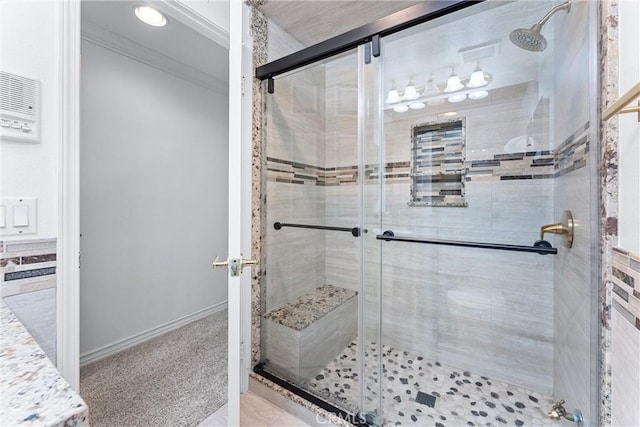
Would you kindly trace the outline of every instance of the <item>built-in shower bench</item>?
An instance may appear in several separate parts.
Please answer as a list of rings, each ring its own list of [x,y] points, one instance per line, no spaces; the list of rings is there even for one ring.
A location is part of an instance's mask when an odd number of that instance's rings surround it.
[[[357,335],[357,292],[330,285],[325,285],[303,295],[292,302],[274,309],[265,315],[263,325],[265,338],[263,342],[264,355],[270,368],[294,380],[308,379],[313,376],[335,358]]]

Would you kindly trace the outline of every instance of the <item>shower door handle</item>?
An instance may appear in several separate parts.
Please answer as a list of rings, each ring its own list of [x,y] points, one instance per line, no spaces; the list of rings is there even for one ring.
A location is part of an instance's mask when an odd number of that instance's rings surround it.
[[[245,259],[241,253],[240,258],[230,258],[225,261],[219,261],[219,259],[216,255],[216,257],[212,264],[212,269],[221,268],[228,268],[230,273],[231,277],[237,277],[242,273],[245,266],[255,266],[259,264],[258,260],[252,259]]]

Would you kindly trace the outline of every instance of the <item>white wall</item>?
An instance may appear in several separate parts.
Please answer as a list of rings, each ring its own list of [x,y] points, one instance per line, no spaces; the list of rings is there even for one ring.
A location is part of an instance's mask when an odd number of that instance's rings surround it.
[[[227,300],[226,275],[211,271],[211,262],[215,255],[227,256],[227,167],[228,103],[227,94],[217,93],[83,40],[82,46],[81,145],[81,226],[82,231],[81,300],[81,356]]]
[[[58,20],[53,18],[59,15],[59,6],[57,2],[47,1],[30,1],[8,0],[0,3],[0,69],[5,71],[41,81],[41,143],[21,143],[4,141],[0,143],[0,196],[5,197],[36,197],[38,201],[37,234],[30,234],[25,238],[56,237],[57,233],[58,185],[58,158],[60,139],[59,115],[60,95],[58,88],[60,67],[59,56]]]
[[[635,252],[640,254],[640,188],[638,184],[640,180],[640,125],[636,114],[620,114],[619,120],[619,247]],[[619,95],[623,94],[640,81],[640,29],[638,25],[640,21],[640,3],[636,0],[620,0],[619,8]]]

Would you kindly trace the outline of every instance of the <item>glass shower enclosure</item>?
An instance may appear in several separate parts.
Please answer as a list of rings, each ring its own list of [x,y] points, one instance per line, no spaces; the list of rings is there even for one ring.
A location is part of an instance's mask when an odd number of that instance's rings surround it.
[[[358,425],[547,425],[555,419],[592,424],[597,423],[597,243],[597,186],[595,98],[595,7],[591,2],[515,1],[465,2],[464,7],[278,76],[264,88],[263,180],[263,272],[261,287],[261,361],[256,371]]]

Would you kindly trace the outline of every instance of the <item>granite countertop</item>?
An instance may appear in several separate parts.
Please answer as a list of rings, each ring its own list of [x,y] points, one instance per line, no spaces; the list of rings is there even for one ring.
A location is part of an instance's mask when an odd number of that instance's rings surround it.
[[[1,398],[0,409],[0,426],[84,426],[88,424],[88,408],[81,398],[62,377],[43,351],[4,302],[0,301],[0,394]]]
[[[351,290],[337,287],[330,285],[325,285],[318,288],[313,291],[303,295],[293,302],[277,308],[265,315],[265,319],[270,319],[282,325],[299,331],[304,329],[348,300],[356,296],[358,292]]]

